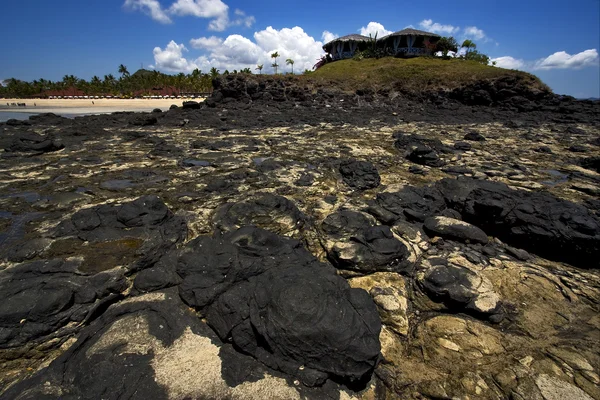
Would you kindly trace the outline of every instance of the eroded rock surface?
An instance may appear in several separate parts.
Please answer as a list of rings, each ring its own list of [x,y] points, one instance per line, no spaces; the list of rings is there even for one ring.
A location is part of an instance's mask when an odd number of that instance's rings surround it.
[[[598,223],[600,214],[597,135],[600,103],[531,91],[523,81],[507,79],[475,84],[449,92],[424,93],[417,99],[390,89],[376,92],[366,88],[348,94],[332,88],[305,88],[293,77],[247,77],[233,74],[218,80],[214,94],[208,101],[146,114],[126,113],[70,119],[46,114],[1,125],[0,202],[0,382],[0,399],[76,398],[387,399],[459,398],[506,399],[600,398]]]
[[[372,299],[362,289],[351,289],[344,279],[336,275],[332,268],[318,262],[293,239],[284,239],[266,231],[251,227],[245,227],[219,238],[198,238],[188,244],[181,252],[177,262],[177,272],[183,279],[180,288],[181,295],[186,303],[199,309],[222,340],[227,341],[271,367],[297,377],[308,386],[320,385],[330,376],[350,382],[362,381],[374,368],[379,356],[378,336],[381,326]]]
[[[403,272],[411,267],[409,247],[385,225],[378,225],[367,215],[352,210],[342,210],[328,216],[322,223],[321,228],[326,235],[325,248],[331,261],[337,268],[362,273],[369,273],[385,271]]]

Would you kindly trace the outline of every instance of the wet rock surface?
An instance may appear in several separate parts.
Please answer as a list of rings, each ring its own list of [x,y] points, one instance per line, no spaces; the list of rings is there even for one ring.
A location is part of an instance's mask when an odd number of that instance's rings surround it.
[[[77,398],[387,399],[459,398],[504,399],[600,398],[597,341],[600,314],[598,160],[599,103],[529,91],[521,82],[503,80],[415,98],[363,90],[352,93],[298,87],[294,80],[230,77],[220,80],[209,101],[149,114],[119,113],[70,119],[41,114],[23,123],[1,123],[0,218],[0,399]]]

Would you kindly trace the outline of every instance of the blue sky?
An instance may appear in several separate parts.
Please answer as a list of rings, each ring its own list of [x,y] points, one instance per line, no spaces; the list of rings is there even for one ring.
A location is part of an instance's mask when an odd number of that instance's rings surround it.
[[[232,0],[5,0],[0,3],[0,34],[4,39],[1,45],[0,79],[14,78],[29,80],[43,78],[59,81],[66,73],[87,79],[94,75],[117,74],[118,64],[125,64],[132,73],[142,65],[166,72],[189,72],[196,67],[206,72],[213,66],[223,71],[265,64],[264,72],[271,73],[269,53],[277,50],[284,58],[294,58],[296,72],[312,67],[320,55],[323,42],[337,36],[378,31],[380,37],[388,31],[396,31],[409,26],[456,37],[460,41],[466,38],[474,39],[480,50],[505,67],[525,70],[535,73],[557,93],[583,97],[600,97],[600,73],[598,52],[600,48],[600,0],[545,1],[531,0],[482,0],[412,2],[404,1],[373,1],[359,3],[338,0],[290,2],[269,0],[252,2]]]

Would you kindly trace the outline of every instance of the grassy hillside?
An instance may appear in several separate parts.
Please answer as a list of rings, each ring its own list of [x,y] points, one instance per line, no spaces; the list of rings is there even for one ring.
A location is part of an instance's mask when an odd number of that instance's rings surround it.
[[[524,72],[483,65],[475,62],[455,59],[445,60],[433,58],[420,58],[404,59],[387,57],[380,59],[346,60],[329,63],[307,76],[308,80],[318,85],[330,83],[343,90],[353,91],[359,88],[369,88],[373,89],[386,88],[411,92],[427,90],[447,89],[451,90],[476,81],[494,79],[509,76],[519,77],[521,81],[538,89],[549,90],[536,76]]]

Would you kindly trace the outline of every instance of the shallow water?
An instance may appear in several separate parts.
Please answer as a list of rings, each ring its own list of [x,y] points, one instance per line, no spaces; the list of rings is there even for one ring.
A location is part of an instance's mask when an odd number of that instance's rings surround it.
[[[542,181],[541,183],[548,186],[556,186],[569,180],[569,175],[568,175],[556,170],[543,170],[542,172],[546,173],[551,176],[551,179],[549,180]]]
[[[36,113],[29,113],[13,112],[0,110],[0,122],[5,122],[9,120],[10,119],[25,120],[29,119],[29,117],[38,114]]]
[[[0,122],[5,122],[10,119],[27,120],[31,116],[46,113],[53,113],[62,117],[71,118],[93,115],[110,114],[116,112],[151,112],[155,107],[139,107],[122,109],[122,107],[70,107],[66,108],[46,107],[28,108],[26,112],[16,112],[5,106],[0,106]]]

